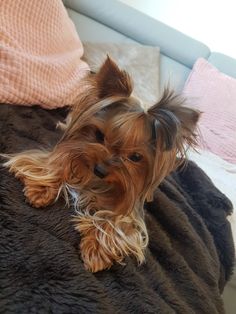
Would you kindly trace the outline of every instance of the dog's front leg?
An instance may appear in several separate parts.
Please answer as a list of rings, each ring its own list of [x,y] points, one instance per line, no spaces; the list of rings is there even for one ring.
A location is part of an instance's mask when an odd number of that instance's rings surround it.
[[[26,152],[13,155],[9,155],[4,156],[9,160],[3,164],[8,168],[10,172],[14,174],[17,178],[21,180],[24,185],[24,193],[26,197],[28,202],[34,207],[44,207],[54,202],[59,194],[60,188],[62,184],[62,177],[60,173],[60,167],[56,165],[56,163],[51,161],[52,152],[42,151],[33,150],[31,151],[26,151]]]

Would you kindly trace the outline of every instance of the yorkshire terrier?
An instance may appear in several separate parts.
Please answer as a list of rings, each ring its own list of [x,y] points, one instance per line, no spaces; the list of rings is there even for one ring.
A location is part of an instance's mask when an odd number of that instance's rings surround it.
[[[9,159],[4,165],[24,183],[24,193],[29,203],[35,207],[44,207],[56,201],[61,194],[69,201],[73,197],[76,214],[73,219],[76,229],[80,232],[81,238],[80,246],[81,254],[85,267],[90,271],[95,272],[110,268],[114,262],[122,263],[126,256],[133,256],[139,265],[145,261],[145,249],[148,243],[148,235],[144,220],[144,202],[152,200],[154,191],[163,179],[184,160],[187,147],[196,145],[196,126],[199,116],[199,112],[185,106],[185,101],[180,97],[169,91],[165,90],[161,99],[147,110],[143,109],[141,101],[132,95],[133,86],[132,81],[128,73],[120,69],[113,60],[108,57],[96,74],[89,73],[85,80],[85,88],[76,106],[72,108],[67,119],[62,138],[52,150],[32,150],[13,155],[4,155]]]

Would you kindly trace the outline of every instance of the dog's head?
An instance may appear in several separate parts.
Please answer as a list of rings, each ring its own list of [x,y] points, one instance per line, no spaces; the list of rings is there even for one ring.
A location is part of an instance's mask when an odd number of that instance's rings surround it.
[[[69,185],[83,192],[86,198],[90,200],[91,206],[94,210],[103,209],[113,211],[119,214],[126,214],[144,202],[145,198],[151,200],[154,190],[158,185],[176,166],[185,155],[186,146],[194,145],[196,138],[195,131],[199,113],[185,106],[183,99],[166,90],[160,101],[151,107],[148,111],[144,111],[139,100],[131,95],[133,90],[131,78],[125,71],[120,70],[116,64],[108,57],[97,74],[89,74],[86,91],[72,111],[65,133],[57,148],[62,159],[64,181]]]

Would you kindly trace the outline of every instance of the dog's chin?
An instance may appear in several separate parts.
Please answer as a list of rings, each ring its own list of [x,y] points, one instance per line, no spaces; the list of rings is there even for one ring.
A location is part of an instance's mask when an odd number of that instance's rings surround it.
[[[130,205],[129,205],[131,197],[124,187],[121,182],[114,181],[110,179],[101,179],[94,176],[86,183],[81,190],[81,191],[86,198],[88,202],[93,208],[93,211],[96,207],[96,210],[102,210],[115,211],[117,215],[119,213],[124,213],[129,211]]]
[[[87,186],[88,190],[89,190],[95,195],[102,196],[106,198],[112,198],[116,197],[120,198],[119,195],[123,197],[125,193],[124,187],[120,184],[116,182],[107,182],[103,180],[99,181],[100,180],[95,180]]]

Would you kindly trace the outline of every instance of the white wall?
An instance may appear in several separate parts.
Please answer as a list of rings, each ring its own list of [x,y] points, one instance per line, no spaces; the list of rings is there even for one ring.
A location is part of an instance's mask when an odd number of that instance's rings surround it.
[[[236,58],[236,0],[204,0],[127,0],[119,0],[177,29],[190,36],[203,42],[210,47],[211,50],[221,52]]]

